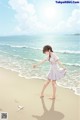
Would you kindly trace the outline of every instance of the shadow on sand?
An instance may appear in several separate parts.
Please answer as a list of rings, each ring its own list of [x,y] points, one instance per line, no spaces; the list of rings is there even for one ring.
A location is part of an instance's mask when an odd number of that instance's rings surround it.
[[[64,117],[64,115],[60,112],[54,110],[54,106],[55,100],[52,100],[52,104],[50,109],[48,110],[45,105],[44,98],[41,98],[42,106],[44,111],[42,115],[38,116],[40,115],[32,115],[35,119],[40,120],[62,120]]]

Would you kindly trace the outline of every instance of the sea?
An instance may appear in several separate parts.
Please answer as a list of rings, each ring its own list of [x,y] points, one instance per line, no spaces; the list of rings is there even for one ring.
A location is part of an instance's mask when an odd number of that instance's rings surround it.
[[[51,45],[55,53],[60,59],[60,60],[65,66],[67,70],[66,76],[63,78],[57,81],[57,85],[58,85],[65,88],[71,89],[76,95],[80,95],[80,35],[75,35],[71,34],[73,35],[31,35],[11,36],[1,36],[0,39],[0,67],[14,71],[18,72],[19,74],[19,76],[24,77],[27,79],[31,80],[35,78],[39,78],[36,80],[47,80],[47,74],[50,68],[50,64],[51,63],[47,62],[42,65],[41,65],[34,69],[33,66],[33,65],[38,63],[42,60],[46,58],[46,56],[42,51],[44,45]]]

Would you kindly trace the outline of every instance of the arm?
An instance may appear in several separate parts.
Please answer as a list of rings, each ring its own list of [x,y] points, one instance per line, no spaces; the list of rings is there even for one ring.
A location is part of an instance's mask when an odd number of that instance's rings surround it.
[[[43,60],[37,64],[33,65],[33,69],[34,68],[46,62],[48,59],[45,59]]]

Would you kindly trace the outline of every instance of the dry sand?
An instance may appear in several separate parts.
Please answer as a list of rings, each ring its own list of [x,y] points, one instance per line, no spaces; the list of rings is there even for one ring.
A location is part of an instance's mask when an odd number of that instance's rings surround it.
[[[40,97],[40,93],[44,82],[45,81],[36,79],[34,80],[32,79],[28,80],[24,78],[19,77],[18,74],[18,73],[10,71],[11,70],[5,70],[7,69],[0,68],[0,112],[8,112],[8,119],[11,120],[80,120],[80,96],[75,95],[71,90],[63,88],[57,86],[56,100],[49,100],[48,97],[50,97],[52,92],[52,88],[51,85],[46,89],[45,96],[42,100]],[[24,106],[24,108],[22,109],[18,109],[18,106]]]

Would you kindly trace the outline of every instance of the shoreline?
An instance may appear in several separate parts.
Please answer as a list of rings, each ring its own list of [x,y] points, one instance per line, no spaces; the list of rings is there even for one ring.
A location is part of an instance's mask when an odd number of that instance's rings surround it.
[[[0,112],[8,112],[8,114],[9,120],[20,120],[24,119],[29,120],[35,120],[39,118],[39,120],[41,119],[46,120],[52,120],[54,119],[59,120],[63,119],[64,120],[79,120],[80,116],[79,114],[80,108],[80,97],[74,94],[71,90],[67,89],[57,86],[57,90],[56,97],[55,101],[47,99],[51,96],[52,92],[50,91],[52,90],[51,85],[46,89],[45,93],[45,97],[42,99],[40,99],[40,94],[42,87],[44,83],[44,82],[42,79],[41,81],[37,79],[26,80],[25,78],[18,76],[18,74],[17,73],[10,70],[7,70],[3,68],[0,68]],[[25,108],[18,110],[18,106],[22,106]],[[42,108],[46,107],[45,108],[45,109]],[[46,108],[46,112],[45,110]]]
[[[0,69],[4,69],[9,71],[17,73],[18,76],[27,80],[31,80],[32,78],[32,80],[37,79],[41,81],[45,81],[46,79],[45,78],[35,77],[29,78],[28,76],[27,79],[24,75],[23,77],[19,71],[16,71],[12,69],[1,67],[0,68]],[[80,96],[80,94],[76,93],[76,91],[71,88],[67,87],[68,86],[64,87],[63,85],[60,85],[57,81],[57,86],[65,89],[68,89],[72,92],[74,92],[72,93],[78,96]]]

